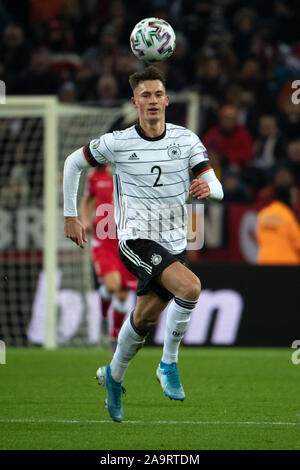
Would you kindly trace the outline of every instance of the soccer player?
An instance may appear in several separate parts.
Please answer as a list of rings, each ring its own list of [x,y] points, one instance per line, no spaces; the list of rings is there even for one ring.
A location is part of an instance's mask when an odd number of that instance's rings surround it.
[[[185,395],[177,368],[179,345],[188,325],[191,314],[199,298],[201,287],[199,278],[183,264],[187,240],[186,202],[190,194],[197,199],[223,199],[222,187],[210,165],[205,147],[193,132],[183,127],[165,122],[165,110],[169,103],[164,76],[152,65],[141,72],[137,72],[128,77],[133,92],[132,103],[138,112],[138,124],[121,131],[104,134],[84,147],[75,151],[66,159],[64,171],[65,223],[65,235],[83,248],[86,238],[84,225],[77,219],[76,196],[82,169],[90,165],[95,166],[109,161],[113,164],[114,184],[115,215],[118,231],[120,257],[127,269],[138,278],[137,301],[135,309],[124,323],[119,334],[117,348],[110,364],[99,368],[96,374],[98,382],[106,387],[108,411],[113,421],[123,421],[122,390],[122,381],[131,360],[142,346],[151,327],[158,324],[161,313],[172,299],[168,310],[162,358],[156,373],[164,394],[171,399],[184,401]],[[189,169],[193,170],[194,178],[190,184]]]
[[[113,180],[111,172],[111,165],[101,165],[88,175],[87,180],[86,190],[80,205],[80,213],[82,222],[86,228],[86,232],[93,235],[92,242],[92,256],[96,275],[101,286],[99,290],[102,314],[101,331],[101,336],[104,346],[109,346],[110,351],[114,353],[117,343],[117,338],[126,314],[128,310],[129,290],[136,290],[137,286],[137,279],[125,267],[120,259],[118,251],[118,240],[116,234],[116,228],[113,215]],[[108,312],[111,302],[113,306],[112,327],[109,336]]]

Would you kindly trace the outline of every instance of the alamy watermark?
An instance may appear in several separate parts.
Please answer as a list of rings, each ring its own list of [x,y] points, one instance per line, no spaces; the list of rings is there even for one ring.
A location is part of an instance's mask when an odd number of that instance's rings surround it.
[[[6,346],[4,341],[0,340],[0,365],[2,364],[6,364]]]
[[[187,250],[198,250],[202,248],[204,243],[204,204],[186,204],[183,208],[181,205],[175,206],[158,206],[149,208],[142,206],[126,207],[126,216],[124,211],[120,214],[119,227],[120,232],[125,226],[125,216],[126,218],[126,231],[131,233],[132,238],[145,238],[160,242],[171,243],[187,237]],[[113,204],[100,204],[96,209],[96,217],[101,217],[96,226],[96,232],[97,238],[101,240],[117,238],[116,224],[114,218],[115,209]],[[123,208],[126,206],[124,202]],[[123,202],[121,199],[121,206]]]
[[[296,365],[300,364],[300,340],[294,340],[291,346],[292,349],[294,349],[296,350],[292,353],[291,360],[294,365]]]
[[[6,104],[6,86],[4,81],[0,80],[0,104]]]
[[[292,83],[292,89],[296,89],[295,90],[292,94],[291,99],[293,104],[297,105],[300,104],[300,80],[294,80]]]

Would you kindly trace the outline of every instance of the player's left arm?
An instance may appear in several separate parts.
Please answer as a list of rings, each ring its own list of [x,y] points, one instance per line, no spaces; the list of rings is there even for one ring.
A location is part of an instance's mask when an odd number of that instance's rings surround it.
[[[213,169],[211,169],[201,176],[193,179],[190,187],[190,194],[194,197],[198,199],[202,199],[206,198],[214,200],[222,200],[224,196],[222,186],[220,182],[217,178]]]
[[[208,158],[206,149],[196,134],[192,133],[191,135],[192,139],[191,154],[189,163],[194,175],[190,188],[190,194],[197,199],[202,199],[206,198],[214,200],[222,200],[224,196],[222,185],[216,176]]]

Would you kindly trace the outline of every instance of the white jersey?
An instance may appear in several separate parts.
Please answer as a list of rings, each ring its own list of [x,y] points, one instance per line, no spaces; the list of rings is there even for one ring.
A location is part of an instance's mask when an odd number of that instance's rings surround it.
[[[186,248],[187,240],[187,213],[185,204],[189,196],[190,178],[189,170],[193,169],[196,174],[202,173],[210,169],[206,150],[198,136],[191,131],[183,127],[171,124],[166,124],[165,132],[159,138],[150,138],[142,134],[138,126],[133,126],[124,130],[105,134],[98,139],[92,141],[83,149],[88,162],[94,166],[108,162],[113,164],[114,184],[115,217],[118,230],[118,237],[120,241],[139,238],[150,239],[161,245],[174,254],[180,253]]]

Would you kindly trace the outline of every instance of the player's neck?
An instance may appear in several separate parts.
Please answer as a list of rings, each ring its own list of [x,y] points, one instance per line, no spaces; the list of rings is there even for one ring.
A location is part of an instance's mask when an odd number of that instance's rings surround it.
[[[147,137],[151,138],[155,138],[161,136],[165,131],[165,122],[160,121],[158,122],[150,123],[152,122],[142,121],[144,122],[139,122],[138,126],[141,132]]]

